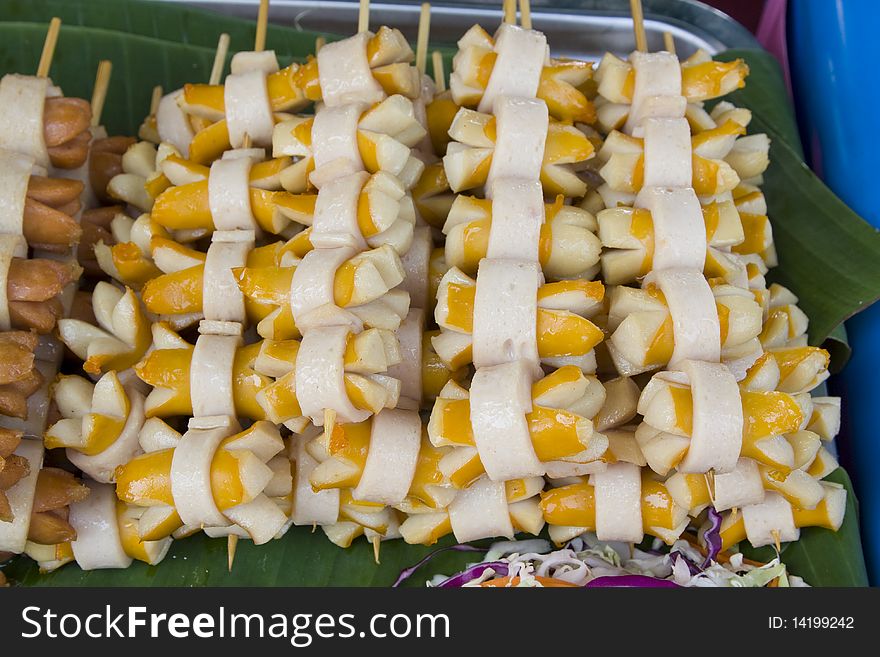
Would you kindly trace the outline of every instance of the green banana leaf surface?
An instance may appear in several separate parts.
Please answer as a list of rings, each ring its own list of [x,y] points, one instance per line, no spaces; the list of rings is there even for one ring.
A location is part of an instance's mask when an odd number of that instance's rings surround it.
[[[44,21],[55,14],[65,19],[50,76],[69,95],[90,98],[97,61],[111,58],[114,70],[103,119],[111,134],[134,134],[147,111],[153,86],[160,84],[167,90],[207,79],[213,60],[217,34],[223,30],[232,36],[233,50],[249,48],[253,37],[253,23],[162,3],[103,0],[35,0],[31,2],[0,0],[0,68],[0,73],[35,71],[46,29]],[[766,52],[730,51],[720,58],[744,57],[751,69],[747,86],[729,99],[753,111],[749,133],[765,131],[772,138],[771,163],[764,184],[780,258],[776,279],[793,289],[811,320],[811,342],[819,344],[835,332],[843,320],[872,303],[880,294],[880,236],[839,200],[803,163],[796,127],[777,64]],[[3,566],[8,579],[21,585],[54,586],[389,586],[403,568],[413,565],[434,549],[454,543],[450,537],[429,548],[392,541],[383,543],[379,565],[374,562],[372,546],[362,539],[346,551],[330,543],[320,530],[296,526],[283,538],[258,547],[241,540],[232,572],[227,571],[226,541],[201,535],[175,542],[168,557],[155,568],[138,562],[124,571],[82,571],[72,564],[50,574],[40,574],[34,562],[20,557]],[[867,580],[858,529],[857,504],[846,473],[840,469],[829,478],[848,487],[849,498],[845,523],[838,534],[822,529],[805,529],[799,543],[785,546],[783,556],[791,571],[815,586],[866,586]],[[276,49],[283,63],[311,53],[316,34],[270,25],[267,46]],[[454,573],[479,555],[444,551],[407,583],[418,586],[435,573]],[[838,344],[841,364],[848,354],[844,334],[837,331]]]

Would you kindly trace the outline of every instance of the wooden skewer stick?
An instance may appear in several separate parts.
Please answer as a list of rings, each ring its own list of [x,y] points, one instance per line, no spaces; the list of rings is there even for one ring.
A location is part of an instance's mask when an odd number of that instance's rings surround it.
[[[446,91],[446,86],[444,66],[442,55],[439,51],[435,50],[432,54],[432,60],[435,86],[437,94]]]
[[[360,0],[358,20],[358,33],[363,33],[369,31],[369,15],[370,9],[369,0]]]
[[[647,39],[644,22],[643,10],[641,0],[630,0],[631,11],[637,51],[647,52],[648,48],[647,43]]]
[[[267,28],[268,20],[269,0],[261,0],[258,14],[254,50],[258,52],[265,50]]]
[[[100,121],[107,94],[112,71],[112,62],[109,60],[101,60],[98,66],[95,83],[91,100],[91,107],[92,111],[91,126],[96,127],[100,125]]]
[[[315,45],[315,53],[317,53],[326,43],[326,38],[322,36],[320,36],[316,38]]]
[[[665,31],[663,35],[664,43],[664,47],[666,51],[672,54],[676,54],[674,37],[671,32]]]
[[[37,70],[36,76],[42,78],[48,77],[49,72],[57,43],[61,25],[61,19],[58,17],[53,17],[50,22]]]
[[[377,565],[380,564],[380,555],[381,539],[378,535],[374,535],[371,542],[372,542],[374,554],[374,560]]]
[[[519,0],[520,18],[520,25],[525,29],[532,29],[532,23],[530,7],[530,0]]]
[[[156,85],[153,89],[151,101],[150,106],[150,116],[155,116],[157,112],[159,104],[163,96],[163,89],[161,85]]]
[[[777,555],[779,555],[781,551],[781,538],[779,530],[775,529],[770,531],[774,539],[774,545]]]
[[[710,469],[709,471],[704,474],[705,479],[709,493],[710,497],[714,505],[715,495],[715,488],[714,469]]]
[[[324,409],[324,438],[328,443],[332,436],[333,431],[335,427],[337,416],[337,412],[333,409]]]
[[[425,74],[427,59],[427,53],[430,29],[430,18],[431,6],[429,2],[422,3],[417,36],[416,57],[415,61],[417,68],[421,74]]]
[[[239,540],[239,536],[235,534],[229,534],[227,541],[227,551],[228,571],[232,572],[233,565],[235,557],[237,546]]]
[[[516,18],[517,0],[503,0],[503,23],[516,25]]]
[[[230,36],[226,33],[222,33],[219,38],[211,72],[209,80],[209,84],[213,86],[220,84],[225,66],[226,59],[230,43]]]

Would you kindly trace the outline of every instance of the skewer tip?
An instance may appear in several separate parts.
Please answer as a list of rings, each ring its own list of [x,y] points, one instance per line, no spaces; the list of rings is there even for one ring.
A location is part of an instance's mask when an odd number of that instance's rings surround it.
[[[774,546],[778,556],[781,552],[781,539],[779,530],[774,529],[770,531],[774,539]]]
[[[369,32],[369,21],[370,5],[369,0],[360,0],[359,6],[358,25],[358,33]]]
[[[530,6],[530,0],[519,0],[520,18],[520,25],[525,29],[532,29],[532,22]]]
[[[260,4],[258,14],[256,30],[254,50],[258,52],[265,50],[267,28],[268,20],[269,0],[260,0]]]
[[[60,18],[56,16],[51,19],[47,32],[36,74],[37,77],[44,78],[48,77],[58,38],[62,22]]]
[[[212,68],[209,79],[209,85],[218,85],[221,81],[230,43],[230,35],[227,33],[222,33],[219,37]]]
[[[235,534],[229,534],[227,541],[227,551],[228,571],[232,572],[235,557],[239,538],[239,536]]]
[[[503,0],[503,23],[515,25],[516,23],[517,0]]]
[[[435,86],[437,94],[446,91],[446,86],[444,66],[442,55],[439,51],[435,50],[432,54],[432,61]]]
[[[643,8],[640,0],[630,0],[630,4],[637,51],[648,52],[647,39],[644,22]]]
[[[152,116],[155,116],[157,112],[159,104],[163,96],[163,89],[161,85],[157,85],[153,88],[149,114]]]
[[[378,535],[374,535],[371,540],[373,547],[374,556],[374,560],[377,565],[380,564],[380,559],[381,539]]]
[[[112,72],[112,62],[109,60],[100,60],[98,67],[91,102],[92,115],[91,122],[91,127],[97,127],[100,123],[102,113],[109,87],[109,84]]]
[[[415,60],[416,66],[420,73],[424,74],[426,69],[428,44],[430,31],[430,18],[431,6],[429,2],[424,2],[421,6],[417,37],[416,54]]]

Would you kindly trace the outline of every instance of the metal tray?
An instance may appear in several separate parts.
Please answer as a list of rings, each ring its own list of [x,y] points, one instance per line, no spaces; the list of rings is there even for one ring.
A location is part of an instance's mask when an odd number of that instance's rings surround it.
[[[532,26],[548,34],[553,55],[598,60],[607,50],[623,56],[635,48],[628,0],[532,0]],[[649,49],[661,49],[666,30],[673,35],[679,55],[687,57],[700,47],[712,54],[730,48],[759,48],[757,41],[745,28],[723,13],[695,0],[643,0]],[[349,1],[271,0],[270,21],[305,30],[320,31],[344,35],[352,32],[357,23],[358,3]],[[463,3],[432,2],[430,41],[432,45],[452,45],[475,21],[490,30],[501,21],[501,0],[475,0]],[[411,41],[415,42],[420,12],[420,2],[371,2],[371,25],[387,24],[399,28]],[[177,2],[252,20],[256,17],[258,0],[163,0]]]

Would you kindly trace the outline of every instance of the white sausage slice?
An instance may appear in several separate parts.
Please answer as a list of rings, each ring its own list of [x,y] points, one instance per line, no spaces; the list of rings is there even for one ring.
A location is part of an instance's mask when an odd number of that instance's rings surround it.
[[[252,71],[259,71],[267,76],[278,71],[279,67],[276,55],[274,50],[264,50],[262,51],[241,51],[236,53],[232,58],[230,65],[230,71],[234,76]]]
[[[364,32],[343,40],[325,44],[317,54],[319,77],[323,102],[328,108],[354,102],[375,103],[384,99],[386,95],[380,84],[373,77],[367,56],[367,44],[372,34]]]
[[[208,195],[209,207],[215,226],[219,230],[256,229],[256,221],[251,210],[249,178],[252,161],[248,158],[238,157],[215,160],[211,166],[208,179]]]
[[[217,231],[212,234],[212,242],[207,252],[204,268],[203,281],[203,312],[206,320],[212,320],[245,323],[247,319],[243,295],[234,277],[232,269],[245,266],[248,254],[254,247],[255,236],[254,231],[246,230]]]
[[[767,491],[761,503],[748,506],[741,508],[747,536],[753,547],[759,547],[776,543],[778,538],[779,543],[795,541],[799,538],[800,530],[795,526],[791,504],[776,492]]]
[[[23,218],[28,186],[34,164],[33,158],[10,151],[0,150],[0,234],[21,235],[23,231]]]
[[[695,269],[702,272],[704,267],[706,254],[706,231],[700,202],[692,188],[670,188],[644,187],[636,197],[635,208],[646,208],[651,212],[654,236],[654,251],[652,269],[657,270],[675,268]]]
[[[312,489],[309,479],[311,473],[318,464],[305,449],[305,444],[317,434],[313,428],[309,434],[299,435],[294,435],[291,444],[291,457],[295,462],[295,476],[292,519],[295,525],[309,525],[314,524],[325,525],[337,523],[340,502],[339,489],[329,489],[316,492]]]
[[[644,172],[643,187],[663,187],[684,188],[692,186],[692,158],[690,126],[685,118],[667,119],[649,118],[644,121]]]
[[[634,129],[641,126],[642,121],[647,117],[668,118],[683,118],[686,107],[686,100],[681,94],[682,84],[680,63],[675,55],[667,52],[645,53],[637,51],[631,54],[629,60],[633,67],[635,77],[631,109],[624,130],[629,134],[634,134]]]
[[[323,184],[317,196],[310,240],[316,249],[326,249],[338,247],[350,247],[359,251],[367,248],[358,223],[358,203],[361,191],[370,177],[368,173],[363,171],[337,178]]]
[[[224,513],[233,523],[244,530],[255,545],[261,545],[266,543],[282,533],[288,522],[288,518],[278,505],[266,495],[261,493],[255,497],[252,501],[226,509]]]
[[[537,92],[543,67],[548,57],[548,49],[546,37],[543,33],[533,30],[528,30],[509,24],[502,24],[496,33],[494,49],[497,55],[493,69],[477,110],[484,113],[492,113],[498,96],[503,95],[534,97]]]
[[[334,289],[334,282],[337,269],[355,254],[355,249],[343,247],[331,249],[315,249],[307,253],[297,266],[292,277],[290,296],[290,306],[295,323],[302,333],[311,327],[331,323],[348,325],[357,330],[361,329],[360,321],[350,313],[337,306],[335,302]]]
[[[189,158],[189,149],[194,133],[187,115],[177,103],[183,92],[181,88],[162,97],[157,108],[156,117],[157,128],[161,141],[170,143],[179,151],[184,158]]]
[[[742,445],[743,417],[740,393],[736,380],[724,364],[695,361],[684,361],[680,366],[690,380],[693,405],[693,422],[690,446],[678,469],[686,473],[704,473],[712,469],[720,473],[730,472],[736,467]]]
[[[642,286],[655,282],[664,295],[672,319],[675,345],[669,365],[669,369],[676,369],[683,360],[700,360],[710,362],[719,362],[721,353],[720,323],[714,297],[708,284],[701,271],[686,269],[667,269],[669,270],[652,271],[645,279]]]
[[[13,516],[12,522],[0,522],[0,551],[9,552],[20,555],[25,549],[33,505],[38,474],[42,466],[44,452],[41,440],[34,440],[26,439],[21,441],[14,453],[26,459],[30,468],[29,474],[21,479],[14,485],[5,491]]]
[[[531,369],[529,365],[521,361],[481,368],[474,374],[470,391],[471,424],[475,443],[487,475],[495,482],[543,475],[545,470],[534,451],[525,415],[532,410],[531,389]]]
[[[732,472],[714,475],[714,495],[713,504],[716,510],[720,512],[736,507],[743,507],[761,502],[764,497],[764,488],[756,462],[747,458],[740,458]]]
[[[484,538],[504,536],[512,539],[514,532],[510,518],[504,482],[492,482],[488,477],[482,477],[467,488],[459,492],[449,506],[449,517],[454,534],[458,542],[463,543]]]
[[[643,525],[641,509],[641,470],[639,466],[624,462],[609,464],[605,470],[591,475],[595,490],[596,537],[604,541],[620,541],[638,543],[643,539]]]
[[[424,311],[419,308],[410,308],[409,312],[396,332],[401,354],[401,361],[389,367],[386,374],[401,381],[401,391],[397,407],[412,410],[419,410],[422,400],[422,341],[424,330]]]
[[[431,253],[433,246],[430,226],[418,226],[414,227],[412,245],[401,257],[401,262],[406,276],[400,288],[409,293],[412,307],[425,309],[429,308],[429,281],[428,270]]]
[[[496,141],[486,185],[486,197],[492,197],[494,181],[505,177],[539,180],[549,122],[548,110],[544,101],[532,98],[502,96],[495,101]]]
[[[325,409],[335,409],[339,423],[361,422],[370,416],[370,412],[359,409],[352,404],[345,389],[344,374],[344,355],[350,332],[347,326],[330,326],[306,331],[303,336],[298,353],[295,368],[295,386],[297,396],[303,415],[311,417],[314,425],[323,426]]]
[[[408,493],[414,476],[420,448],[422,425],[417,411],[395,410],[385,409],[374,417],[372,423],[369,449],[363,471],[358,486],[354,488],[353,495],[356,500],[361,500],[389,505],[395,505],[401,503]]]
[[[541,184],[536,180],[524,180],[504,178],[496,181],[493,186],[492,211],[492,218],[487,250],[487,258],[507,258],[538,262],[539,251],[540,231],[545,219],[543,192]]]
[[[264,147],[271,147],[274,124],[274,120],[267,88],[266,76],[261,70],[253,70],[245,73],[226,76],[224,87],[224,95],[227,127],[231,145],[235,148],[240,148],[245,145],[245,134],[249,137],[253,145]]]
[[[215,417],[195,418],[190,420],[189,430],[179,440],[172,457],[171,476],[172,494],[175,506],[184,524],[195,527],[210,526],[224,526],[231,524],[216,505],[213,496],[211,481],[211,464],[220,443],[239,429],[233,417]]]
[[[329,164],[336,162],[336,166],[341,166],[341,170],[353,173],[364,169],[358,146],[357,136],[358,124],[365,107],[359,102],[336,107],[320,106],[315,115],[312,128],[312,152],[316,171]],[[324,176],[316,174],[314,179],[324,181]]]
[[[69,522],[77,532],[77,539],[71,542],[71,547],[78,565],[84,570],[116,568],[127,568],[132,562],[132,558],[126,554],[120,536],[117,513],[117,499],[114,486],[107,484],[84,480],[84,484],[90,489],[89,495],[83,500],[70,505]]]
[[[194,417],[222,415],[235,416],[232,374],[235,353],[241,342],[241,337],[232,335],[200,335],[194,348],[190,371],[190,391]]]
[[[541,281],[541,272],[538,263],[513,260],[484,259],[480,262],[476,284],[473,324],[473,364],[478,368],[523,360],[536,372],[539,366],[536,332],[537,310],[537,291]]]
[[[14,151],[33,158],[39,166],[48,167],[50,163],[44,135],[44,107],[50,83],[50,79],[14,74],[7,74],[0,81],[0,148]]]

